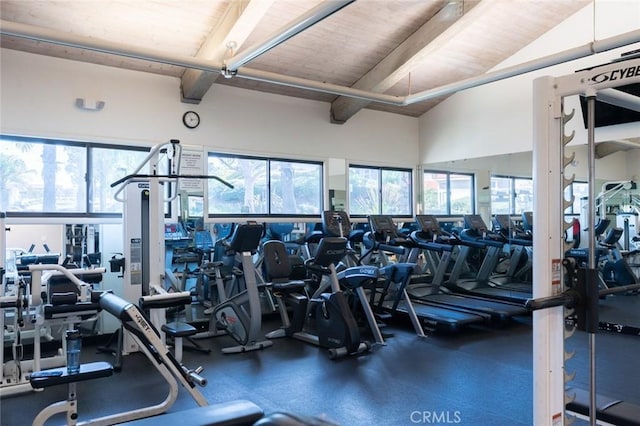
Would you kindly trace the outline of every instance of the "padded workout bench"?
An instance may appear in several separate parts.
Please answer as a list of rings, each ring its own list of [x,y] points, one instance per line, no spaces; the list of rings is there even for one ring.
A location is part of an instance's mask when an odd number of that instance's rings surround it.
[[[125,423],[124,424],[132,426],[169,426],[182,425],[197,426],[222,425],[226,426],[237,425],[252,425],[258,420],[262,418],[264,413],[258,406],[251,402],[246,400],[239,400],[229,402],[216,404],[180,411],[169,413]]]
[[[35,389],[42,389],[48,387],[64,384],[68,384],[68,393],[67,400],[54,403],[44,408],[35,418],[33,422],[33,426],[44,425],[47,420],[54,415],[60,413],[66,413],[67,425],[75,425],[78,419],[77,408],[77,403],[76,382],[111,376],[113,373],[113,367],[108,362],[95,362],[80,365],[80,373],[68,374],[66,367],[56,368],[32,373],[30,377],[31,386]]]
[[[636,426],[640,425],[640,406],[617,399],[611,398],[597,394],[596,399],[596,419],[619,426]],[[583,389],[573,388],[567,390],[568,395],[575,394],[575,400],[567,404],[567,410],[585,416],[589,416],[589,393]]]

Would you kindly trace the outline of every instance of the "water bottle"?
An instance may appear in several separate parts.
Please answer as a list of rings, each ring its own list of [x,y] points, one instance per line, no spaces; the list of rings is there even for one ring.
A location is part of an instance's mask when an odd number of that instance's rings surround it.
[[[68,330],[66,333],[66,342],[67,370],[68,374],[75,374],[79,373],[80,369],[80,356],[82,341],[80,332],[77,330]]]

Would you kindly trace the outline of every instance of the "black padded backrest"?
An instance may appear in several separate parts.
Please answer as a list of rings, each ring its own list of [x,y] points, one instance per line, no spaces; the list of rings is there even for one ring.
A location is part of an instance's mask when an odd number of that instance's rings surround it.
[[[79,295],[80,293],[80,288],[74,283],[65,276],[50,276],[48,283],[48,293],[50,297],[56,293],[62,293],[73,292]]]
[[[313,264],[320,266],[327,267],[332,264],[337,264],[347,254],[347,239],[343,237],[325,237],[320,242],[316,250],[316,254],[312,261]]]
[[[278,240],[270,240],[263,243],[263,262],[268,281],[287,279],[291,276],[292,269],[285,243]]]
[[[349,217],[347,213],[342,211],[323,211],[322,216],[322,228],[324,235],[334,237],[339,237],[341,236],[348,237],[351,232],[351,225]]]
[[[267,238],[275,240],[284,240],[287,236],[291,234],[294,229],[294,223],[271,223],[267,225]]]
[[[231,249],[237,252],[250,252],[256,250],[260,243],[263,233],[264,227],[260,224],[253,222],[246,222],[248,223],[238,225],[235,229],[233,234],[230,239],[229,244]]]
[[[603,234],[610,224],[611,220],[607,218],[599,218],[594,228],[595,235],[598,236]]]
[[[603,243],[609,245],[613,245],[618,242],[620,238],[621,238],[623,233],[623,229],[621,228],[611,228],[608,232],[605,239],[604,239]]]

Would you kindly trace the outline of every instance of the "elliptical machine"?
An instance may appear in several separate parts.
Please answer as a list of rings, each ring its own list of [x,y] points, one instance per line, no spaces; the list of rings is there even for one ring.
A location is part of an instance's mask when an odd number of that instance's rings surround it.
[[[254,222],[247,222],[236,227],[229,241],[228,248],[241,257],[242,273],[246,288],[215,307],[213,313],[217,330],[223,330],[236,341],[239,345],[221,349],[224,354],[238,353],[261,349],[272,346],[273,342],[266,340],[259,340],[262,316],[259,291],[252,257],[252,253],[256,251],[263,235],[263,226]]]
[[[335,359],[350,355],[357,355],[370,351],[372,347],[370,343],[361,340],[359,329],[345,296],[340,287],[335,265],[344,257],[347,251],[347,239],[342,237],[326,237],[321,239],[314,257],[305,262],[307,269],[313,277],[312,281],[319,285],[324,276],[330,280],[331,293],[322,293],[319,298],[310,300],[304,293],[306,281],[290,281],[291,265],[284,243],[280,241],[268,241],[263,244],[264,263],[268,278],[271,280],[273,293],[276,297],[283,324],[281,328],[265,335],[270,338],[290,337],[328,349],[330,359]],[[292,309],[292,319],[288,316],[287,307]]]

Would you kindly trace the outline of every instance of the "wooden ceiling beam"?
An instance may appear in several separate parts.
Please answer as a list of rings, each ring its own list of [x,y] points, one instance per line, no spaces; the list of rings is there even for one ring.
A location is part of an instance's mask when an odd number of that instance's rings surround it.
[[[640,148],[640,138],[629,138],[629,139],[606,141],[600,142],[596,144],[595,149],[595,155],[596,159],[600,159],[609,155],[615,153],[619,151],[627,151]]]
[[[210,60],[215,63],[222,63],[225,57],[233,55],[238,48],[243,44],[271,6],[274,0],[231,0],[222,19],[216,27],[208,36],[199,49],[196,58]],[[181,78],[181,98],[184,103],[199,103],[215,81],[219,77],[219,73],[208,72],[191,69],[186,69]]]
[[[463,24],[452,27],[470,10],[477,5],[479,1],[449,1],[428,21],[355,83],[352,87],[363,90],[383,93],[407,76],[433,51],[443,48],[456,34]],[[330,113],[330,121],[335,124],[343,124],[360,110],[368,105],[368,101],[339,96],[332,103]]]

